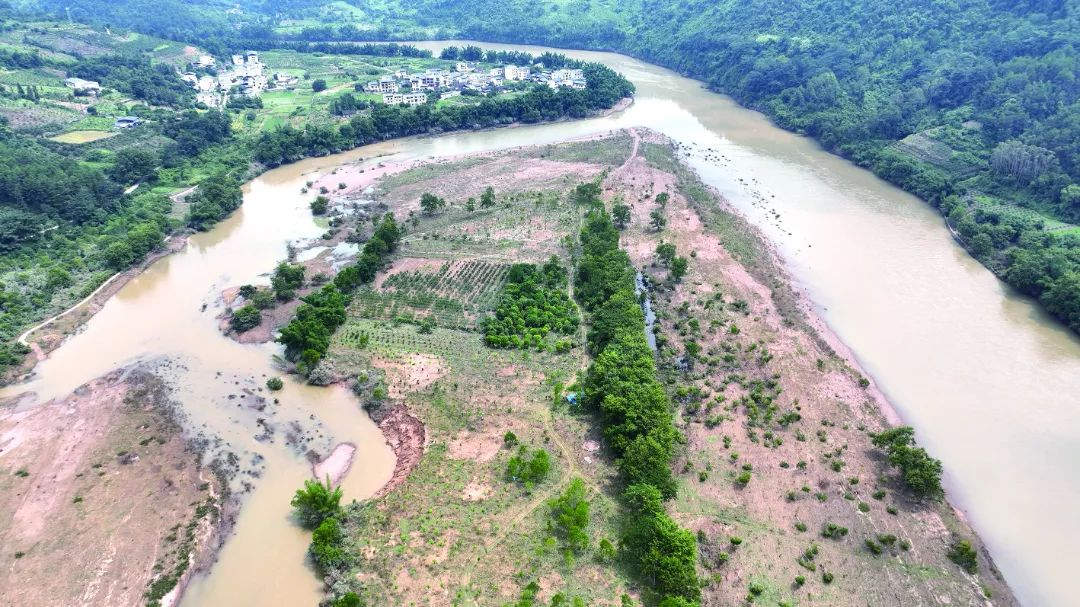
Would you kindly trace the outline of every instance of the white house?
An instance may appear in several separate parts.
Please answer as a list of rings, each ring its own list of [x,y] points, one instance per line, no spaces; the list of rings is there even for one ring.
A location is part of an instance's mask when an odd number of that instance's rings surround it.
[[[368,82],[364,87],[367,92],[376,93],[397,93],[399,90],[399,86],[395,78],[391,76],[383,76],[377,81]]]
[[[389,105],[421,105],[427,102],[427,95],[424,93],[383,93],[383,103]]]
[[[530,72],[530,68],[526,67],[519,67],[512,65],[505,65],[502,71],[502,77],[508,81],[522,81],[528,79]]]
[[[213,67],[216,63],[214,58],[209,55],[200,55],[196,60],[192,62],[192,65],[197,68],[206,68]]]

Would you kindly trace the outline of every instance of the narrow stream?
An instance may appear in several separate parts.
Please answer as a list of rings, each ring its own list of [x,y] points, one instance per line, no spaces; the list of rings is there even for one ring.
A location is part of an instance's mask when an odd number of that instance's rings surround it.
[[[647,279],[640,270],[635,275],[635,295],[637,295],[641,304],[644,316],[644,325],[646,340],[651,350],[657,351],[656,336],[654,330],[656,316],[651,303],[651,297],[647,283]]]
[[[138,360],[166,358],[173,362],[171,376],[192,427],[221,437],[243,455],[243,467],[259,471],[232,536],[212,572],[189,587],[183,605],[316,605],[321,586],[305,562],[307,534],[290,524],[288,499],[310,472],[305,460],[278,435],[273,442],[256,440],[259,417],[270,417],[277,427],[314,416],[322,443],[351,441],[359,447],[345,484],[347,499],[368,496],[390,477],[394,457],[381,435],[347,392],[288,384],[270,413],[259,413],[228,398],[245,387],[257,388],[275,371],[271,360],[278,346],[242,346],[218,335],[214,317],[220,310],[219,290],[229,286],[267,280],[264,274],[283,258],[287,241],[319,235],[299,191],[303,183],[357,158],[390,155],[396,160],[436,157],[544,143],[623,127],[648,126],[684,144],[691,165],[771,237],[829,324],[853,350],[929,450],[944,461],[951,500],[967,512],[1022,602],[1029,605],[1071,605],[1075,541],[1080,535],[1080,477],[1073,465],[1080,460],[1080,340],[997,280],[952,241],[936,212],[923,202],[818,147],[814,142],[774,127],[764,117],[667,70],[609,53],[567,52],[572,56],[605,63],[634,80],[639,92],[632,108],[606,118],[385,142],[332,157],[309,160],[268,172],[248,185],[242,209],[208,233],[196,235],[184,251],[155,263],[144,275],[125,286],[84,329],[39,365],[33,382],[0,391],[0,397],[31,389],[42,399],[60,396],[117,366]],[[542,47],[479,44],[484,47],[544,52]],[[418,43],[437,51],[447,43]]]

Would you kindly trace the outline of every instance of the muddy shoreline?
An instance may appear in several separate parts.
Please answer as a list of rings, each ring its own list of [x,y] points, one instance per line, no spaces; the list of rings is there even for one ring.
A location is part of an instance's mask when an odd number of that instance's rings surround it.
[[[190,231],[183,230],[172,235],[166,239],[163,246],[149,254],[144,260],[129,268],[110,277],[94,293],[70,308],[44,321],[21,335],[20,340],[30,347],[31,351],[25,356],[21,364],[7,371],[0,379],[0,386],[21,382],[32,373],[37,363],[47,358],[50,353],[63,345],[66,339],[76,334],[117,293],[132,280],[139,276],[157,261],[184,249],[187,245]]]
[[[22,604],[70,603],[126,604],[141,601],[144,592],[174,575],[172,589],[160,599],[167,606],[193,576],[209,568],[228,533],[239,502],[228,492],[228,480],[220,470],[204,463],[204,443],[183,429],[182,410],[152,364],[139,364],[114,370],[83,385],[69,395],[22,409],[9,401],[0,412],[0,458],[5,466],[13,465],[27,471],[25,483],[16,484],[0,501],[7,516],[0,516],[5,544],[21,551],[13,567],[0,574],[0,581],[9,575],[20,582],[0,585],[0,602]],[[75,543],[49,541],[49,533],[81,538]],[[70,579],[55,579],[56,568],[73,572]],[[34,522],[49,519],[47,530]]]
[[[695,186],[705,190],[710,200],[724,213],[735,219],[740,230],[752,235],[756,245],[766,258],[762,264],[759,260],[753,264],[739,263],[748,273],[762,285],[768,285],[769,295],[784,321],[792,323],[817,342],[822,349],[838,358],[846,367],[845,372],[855,381],[864,380],[870,383],[861,386],[862,396],[869,401],[880,416],[884,427],[904,426],[904,420],[888,397],[851,349],[829,325],[810,296],[809,292],[793,279],[788,265],[775,243],[765,235],[762,229],[755,225],[736,207],[713,187],[702,182],[696,171],[688,164],[680,146],[663,134],[645,130],[649,137],[658,138],[670,146],[682,170],[689,174]],[[1007,596],[998,597],[1010,604],[1018,604],[1011,587],[997,566],[991,553],[977,531],[971,526],[962,510],[946,495],[943,506],[970,532],[972,542],[989,566],[989,574],[1008,590]],[[689,207],[707,227],[709,222],[696,201],[687,203]]]

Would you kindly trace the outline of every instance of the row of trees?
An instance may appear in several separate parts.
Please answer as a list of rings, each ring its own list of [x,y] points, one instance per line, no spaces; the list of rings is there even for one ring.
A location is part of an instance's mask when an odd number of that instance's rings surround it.
[[[670,466],[681,436],[675,427],[668,396],[656,377],[655,361],[645,339],[643,314],[634,295],[634,271],[628,255],[618,248],[618,231],[603,209],[597,192],[588,202],[594,208],[587,214],[580,238],[581,258],[575,279],[576,293],[592,322],[587,340],[595,356],[582,383],[584,405],[599,414],[607,442],[617,456],[619,469],[627,485],[623,495],[626,513],[622,543],[624,554],[643,580],[655,591],[661,604],[673,606],[696,605],[701,595],[696,571],[697,547],[693,534],[679,526],[666,512],[662,502],[675,496],[677,488]]]
[[[296,316],[282,330],[276,341],[286,346],[286,358],[297,363],[297,370],[304,374],[310,373],[319,363],[329,348],[331,338],[335,330],[345,322],[349,294],[361,285],[371,281],[385,262],[386,257],[396,250],[402,234],[392,214],[387,213],[379,222],[372,237],[366,243],[356,263],[342,269],[335,278],[333,283],[324,286],[318,291],[302,298],[303,303],[297,310]],[[291,284],[281,288],[292,288]],[[275,291],[280,292],[275,283]]]
[[[544,86],[535,86],[522,95],[511,97],[484,98],[478,104],[437,107],[432,103],[414,107],[377,104],[369,114],[359,115],[338,126],[309,124],[303,129],[288,127],[262,134],[255,143],[255,159],[268,166],[275,166],[310,156],[326,155],[346,149],[392,138],[465,129],[485,128],[519,122],[535,123],[568,117],[581,118],[593,112],[612,107],[618,100],[633,94],[633,85],[619,74],[601,64],[581,64],[589,84],[585,90],[563,89],[556,91]]]

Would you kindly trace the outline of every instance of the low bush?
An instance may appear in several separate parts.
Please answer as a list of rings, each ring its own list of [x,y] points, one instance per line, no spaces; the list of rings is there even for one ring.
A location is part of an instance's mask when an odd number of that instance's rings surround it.
[[[978,567],[978,562],[977,553],[969,541],[960,539],[954,542],[950,547],[947,553],[947,557],[967,572],[971,574],[977,573]]]

